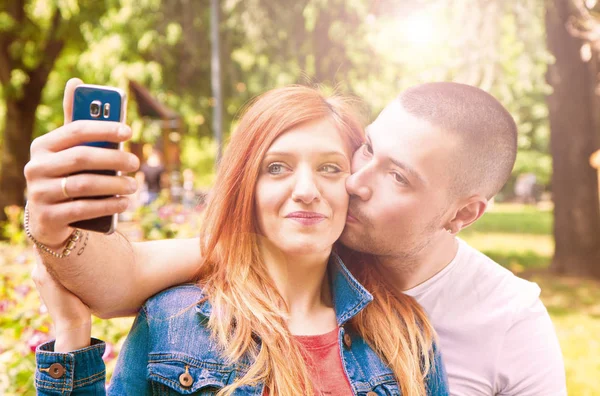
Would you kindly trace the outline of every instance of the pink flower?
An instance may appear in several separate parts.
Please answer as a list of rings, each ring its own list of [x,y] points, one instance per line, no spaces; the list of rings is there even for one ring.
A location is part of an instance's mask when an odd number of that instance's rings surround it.
[[[10,302],[9,300],[0,300],[0,313],[2,313],[6,311],[9,308]]]
[[[173,215],[174,213],[175,212],[173,207],[171,206],[163,206],[158,209],[158,214],[159,218],[164,219],[166,219]]]
[[[113,345],[111,343],[107,342],[104,344],[106,345],[104,355],[103,353],[102,359],[106,362],[108,362],[114,359],[116,356]]]
[[[30,286],[26,285],[19,285],[15,287],[14,290],[20,297],[24,297],[30,292],[31,288]]]
[[[49,335],[46,333],[36,330],[35,330],[32,335],[27,342],[27,344],[31,352],[35,353],[37,347],[42,344],[48,341],[49,341]]]

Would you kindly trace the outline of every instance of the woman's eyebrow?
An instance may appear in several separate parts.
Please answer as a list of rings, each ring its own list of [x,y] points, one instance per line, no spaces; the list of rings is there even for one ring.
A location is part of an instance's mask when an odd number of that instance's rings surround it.
[[[347,158],[347,155],[341,151],[335,150],[322,151],[314,150],[313,153],[322,156],[340,156],[346,158]],[[293,156],[294,154],[290,152],[280,151],[270,151],[265,154],[265,157],[272,156]]]

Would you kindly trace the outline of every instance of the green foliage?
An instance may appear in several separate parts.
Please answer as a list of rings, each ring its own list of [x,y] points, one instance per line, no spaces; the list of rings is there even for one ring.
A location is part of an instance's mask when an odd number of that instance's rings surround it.
[[[24,212],[23,209],[15,205],[11,205],[3,208],[7,218],[6,222],[0,223],[0,235],[14,245],[25,245],[27,238],[25,231],[22,226],[23,222],[23,216]]]
[[[0,9],[0,19],[3,23],[0,30],[2,45],[7,45],[8,54],[7,65],[11,74],[9,80],[2,78],[3,94],[17,99],[23,96],[25,87],[33,76],[31,72],[35,72],[44,67],[49,55],[56,43],[64,43],[67,47],[81,48],[84,41],[79,27],[83,24],[96,24],[99,18],[114,1],[101,2],[91,0],[77,1],[64,1],[58,2],[28,0],[22,4],[4,5]]]
[[[547,152],[522,149],[518,151],[513,173],[515,176],[524,173],[532,173],[536,175],[538,183],[545,186],[550,184],[550,180],[552,172],[552,158]]]
[[[187,136],[182,140],[182,148],[181,159],[183,167],[192,169],[197,176],[196,185],[207,189],[213,183],[214,179],[213,167],[214,165],[216,149],[216,144],[214,140],[208,137],[194,138]]]
[[[363,97],[373,116],[402,89],[416,83],[434,80],[454,80],[478,85],[493,92],[516,118],[520,130],[519,146],[521,150],[515,173],[533,171],[543,184],[547,184],[549,172],[547,112],[544,96],[549,91],[544,76],[549,57],[544,43],[543,2],[535,0],[480,3],[475,0],[457,0],[450,10],[442,0],[425,0],[412,4],[397,2],[372,3],[365,0],[306,0],[298,1],[232,0],[221,4],[222,76],[225,108],[224,127],[226,135],[231,129],[236,115],[249,98],[270,88],[291,83],[322,84]],[[208,161],[217,146],[207,141],[212,135],[213,100],[210,83],[209,1],[115,0],[96,2],[30,0],[25,8],[32,22],[24,27],[14,24],[8,12],[0,12],[3,28],[19,34],[14,53],[22,53],[23,68],[16,68],[4,94],[18,94],[25,79],[23,72],[39,63],[52,15],[56,10],[67,21],[59,36],[66,39],[65,46],[50,76],[37,112],[36,136],[62,125],[62,96],[64,84],[71,77],[77,76],[89,83],[113,85],[126,88],[129,78],[146,85],[157,98],[180,113],[185,123],[185,135],[182,146],[184,166],[193,168],[201,177],[201,186],[212,181],[212,167]],[[156,140],[151,123],[141,119],[132,105],[128,118],[140,135],[152,143]]]

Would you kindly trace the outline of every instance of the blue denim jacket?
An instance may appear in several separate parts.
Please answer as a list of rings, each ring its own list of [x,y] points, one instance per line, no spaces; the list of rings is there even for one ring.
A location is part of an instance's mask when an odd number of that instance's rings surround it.
[[[105,391],[105,368],[101,358],[105,346],[101,341],[93,339],[90,347],[68,353],[54,353],[52,342],[41,345],[36,352],[37,366],[35,384],[39,395],[103,395],[107,393],[111,395],[212,395],[244,374],[252,362],[246,361],[228,364],[220,354],[206,324],[211,312],[211,306],[207,300],[198,303],[204,296],[202,289],[192,284],[172,288],[158,294],[148,300],[138,315],[120,353],[110,387]],[[333,255],[330,264],[333,300],[339,329],[339,341],[343,366],[355,395],[402,395],[392,372],[377,355],[346,322],[362,310],[374,298],[352,276],[337,256]],[[428,395],[448,395],[447,378],[440,354],[435,350],[435,366],[427,379]],[[235,395],[263,396],[264,382],[254,385],[236,389]]]

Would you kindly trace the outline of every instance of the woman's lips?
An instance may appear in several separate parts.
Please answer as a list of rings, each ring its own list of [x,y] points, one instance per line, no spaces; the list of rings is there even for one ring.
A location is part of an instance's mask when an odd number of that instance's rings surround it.
[[[326,217],[319,213],[314,212],[310,212],[298,211],[299,212],[294,212],[287,215],[286,217],[299,223],[306,226],[313,225],[317,224],[323,221]]]

